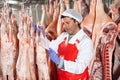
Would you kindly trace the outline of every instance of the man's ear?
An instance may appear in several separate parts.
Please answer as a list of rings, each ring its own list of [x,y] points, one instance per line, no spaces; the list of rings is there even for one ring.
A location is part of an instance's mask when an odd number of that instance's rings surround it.
[[[78,24],[79,24],[79,22],[75,20],[75,23]]]

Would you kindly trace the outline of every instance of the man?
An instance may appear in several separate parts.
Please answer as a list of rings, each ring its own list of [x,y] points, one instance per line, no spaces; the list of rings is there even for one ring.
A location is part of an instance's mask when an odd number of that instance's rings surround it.
[[[82,16],[78,13],[72,9],[69,9],[65,11],[60,15],[60,17],[62,20],[62,24],[65,31],[66,32],[61,33],[61,34],[56,40],[52,40],[49,45],[49,50],[48,50],[50,58],[57,66],[58,68],[58,80],[89,80],[88,65],[89,65],[93,55],[93,45],[92,41],[83,30],[83,28],[82,30],[80,24],[82,21]]]

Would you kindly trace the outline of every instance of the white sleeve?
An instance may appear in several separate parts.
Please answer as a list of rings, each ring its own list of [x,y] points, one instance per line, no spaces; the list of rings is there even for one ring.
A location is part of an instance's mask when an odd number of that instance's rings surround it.
[[[49,43],[49,48],[52,48],[57,54],[58,52],[58,46],[64,39],[66,33],[62,33],[59,37],[56,38],[58,39],[53,40],[50,42]]]
[[[79,52],[76,60],[74,61],[76,62],[64,60],[64,70],[72,73],[77,73],[75,74],[80,73],[82,73],[86,68],[89,64],[92,58],[93,54],[93,45],[92,41],[88,39],[85,39],[81,41],[80,44],[79,46],[78,44],[78,48]]]

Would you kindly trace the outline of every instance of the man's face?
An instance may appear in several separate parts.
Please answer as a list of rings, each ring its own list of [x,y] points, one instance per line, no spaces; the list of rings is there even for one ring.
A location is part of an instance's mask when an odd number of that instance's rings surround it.
[[[77,26],[76,21],[75,21],[72,19],[68,17],[64,17],[66,18],[62,18],[62,24],[65,31],[70,34],[74,34],[76,29],[77,29]]]

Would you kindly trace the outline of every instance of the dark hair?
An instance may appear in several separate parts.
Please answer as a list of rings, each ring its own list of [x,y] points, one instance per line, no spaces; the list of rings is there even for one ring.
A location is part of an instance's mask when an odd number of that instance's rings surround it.
[[[61,19],[66,17],[68,16],[65,16],[61,15]]]

